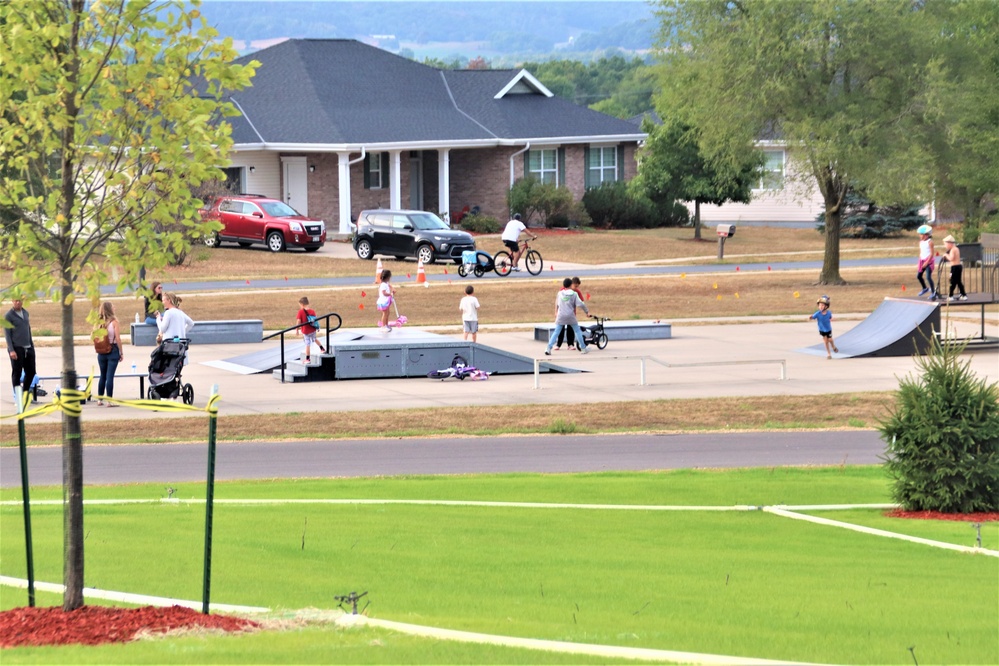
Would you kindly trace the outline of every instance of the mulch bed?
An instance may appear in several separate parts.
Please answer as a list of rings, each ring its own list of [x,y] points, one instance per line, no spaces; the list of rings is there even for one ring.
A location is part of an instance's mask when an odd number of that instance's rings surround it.
[[[898,509],[884,513],[887,517],[896,518],[932,520],[962,521],[965,522],[999,522],[999,512],[990,512],[959,514],[960,513],[945,513],[934,511],[905,511]]]
[[[150,606],[131,609],[95,606],[84,606],[66,613],[61,607],[23,607],[0,612],[0,648],[31,646],[77,644],[91,645],[131,641],[140,633],[164,633],[181,629],[206,629],[227,632],[247,631],[259,627],[258,622],[225,615],[205,615],[195,610],[179,606],[165,607]]]

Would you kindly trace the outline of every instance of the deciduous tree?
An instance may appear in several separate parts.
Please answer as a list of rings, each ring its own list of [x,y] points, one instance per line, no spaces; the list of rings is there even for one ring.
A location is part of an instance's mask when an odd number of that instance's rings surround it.
[[[654,202],[661,206],[670,204],[674,201],[694,202],[695,208],[693,221],[696,239],[701,239],[700,216],[700,204],[720,205],[729,202],[747,203],[750,199],[752,185],[759,177],[759,170],[762,165],[762,155],[748,144],[738,147],[740,154],[735,160],[708,160],[701,154],[696,130],[668,116],[662,125],[656,125],[646,117],[641,130],[649,135],[640,154],[640,164],[635,186],[639,188]]]
[[[17,226],[17,233],[3,237],[3,252],[14,268],[14,282],[5,291],[30,302],[43,292],[61,304],[62,387],[76,389],[73,318],[77,297],[96,305],[102,285],[112,281],[121,289],[136,282],[141,266],[153,270],[162,266],[168,254],[186,242],[181,228],[202,225],[191,189],[208,180],[219,178],[232,142],[224,116],[236,113],[223,96],[248,84],[255,66],[233,66],[236,55],[229,41],[216,41],[217,33],[201,19],[197,2],[108,0],[35,0],[0,4],[0,164],[0,204]],[[63,412],[65,610],[82,606],[83,573],[82,444],[80,415]]]
[[[699,147],[708,161],[726,160],[733,147],[755,142],[772,123],[823,197],[826,217],[826,244],[820,284],[841,283],[839,245],[841,208],[849,183],[859,183],[878,202],[931,200],[932,168],[924,113],[928,93],[933,20],[912,0],[857,1],[853,0],[661,0],[659,10],[663,94],[656,107],[670,110],[698,132]]]

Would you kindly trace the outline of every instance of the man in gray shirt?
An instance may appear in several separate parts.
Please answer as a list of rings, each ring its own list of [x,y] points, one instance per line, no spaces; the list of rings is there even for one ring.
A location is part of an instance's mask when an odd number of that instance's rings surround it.
[[[12,370],[11,381],[14,388],[20,383],[23,390],[23,395],[27,395],[36,374],[35,352],[33,344],[28,310],[23,309],[21,299],[12,299],[13,306],[4,316],[5,321],[4,330],[7,351],[11,360]]]
[[[556,314],[555,325],[544,355],[551,355],[551,351],[557,339],[559,331],[564,324],[572,327],[581,353],[588,353],[582,333],[575,314],[576,307],[581,307],[588,316],[590,311],[572,288],[572,278],[564,278],[563,283],[563,289],[558,292],[556,299]]]

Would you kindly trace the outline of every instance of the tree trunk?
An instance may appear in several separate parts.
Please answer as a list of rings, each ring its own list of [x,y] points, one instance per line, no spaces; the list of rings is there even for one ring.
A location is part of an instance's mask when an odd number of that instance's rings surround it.
[[[827,203],[825,214],[825,238],[824,259],[818,283],[824,285],[841,285],[845,283],[840,274],[840,242],[841,208],[838,204],[831,208]]]
[[[62,133],[60,170],[62,178],[60,236],[65,244],[60,248],[62,263],[61,339],[63,364],[62,388],[75,391],[76,381],[73,318],[74,276],[71,270],[73,230],[71,224],[76,194],[74,176],[76,163],[75,126],[80,114],[77,97],[80,66],[80,24],[85,14],[86,0],[72,0],[72,33],[70,39],[56,48],[64,51],[64,64],[68,85],[61,98],[62,110],[69,122]],[[80,416],[69,414],[63,411],[63,495],[64,525],[64,590],[63,611],[70,611],[83,606],[84,564],[82,433]]]
[[[700,208],[700,201],[697,199],[695,199],[694,227],[695,234],[694,235],[694,240],[701,240]]]
[[[65,588],[63,604],[64,612],[83,607],[84,567],[82,431],[80,417],[63,412],[63,500],[64,522],[64,572],[63,577]],[[73,335],[73,303],[66,303],[66,297],[72,294],[72,288],[64,283],[63,289],[62,324],[62,354],[63,360],[62,389],[77,389],[77,374],[75,370],[75,355]]]
[[[816,175],[818,187],[822,195],[825,206],[825,246],[823,266],[819,278],[818,284],[827,285],[841,285],[845,283],[840,274],[840,244],[842,204],[848,188],[845,179],[829,165],[824,165],[814,171]]]

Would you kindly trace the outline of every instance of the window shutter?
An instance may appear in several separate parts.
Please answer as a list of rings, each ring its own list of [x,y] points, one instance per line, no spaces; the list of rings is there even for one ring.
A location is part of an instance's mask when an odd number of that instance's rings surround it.
[[[590,166],[590,146],[584,146],[584,156],[583,163],[584,177],[584,189],[588,189],[592,188]]]
[[[370,161],[372,154],[368,154],[362,162],[363,166],[363,186],[366,190],[371,188],[371,184]]]
[[[381,155],[381,188],[388,188],[391,181],[389,178],[389,153],[384,151]]]
[[[617,179],[623,182],[625,179],[625,150],[624,145],[617,145]]]
[[[523,174],[523,178],[527,178],[530,174],[530,163],[529,158],[531,151],[529,150],[524,152],[523,159],[524,162],[523,167],[524,167]]]
[[[557,181],[556,186],[564,186],[566,181],[565,178],[565,147],[560,147],[557,152]]]

